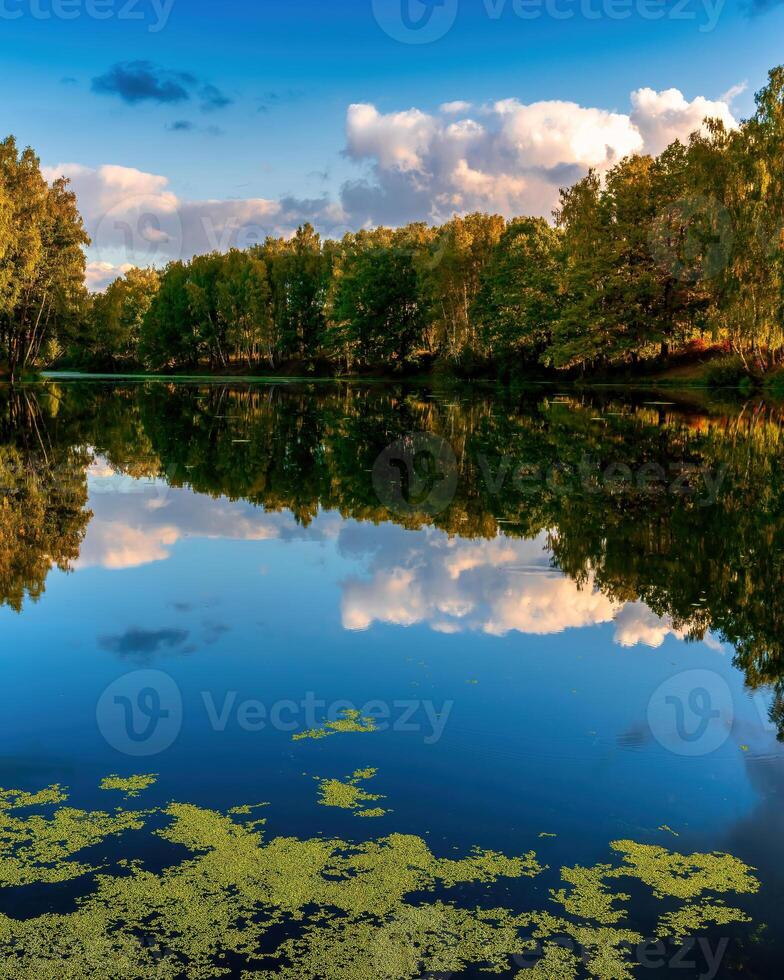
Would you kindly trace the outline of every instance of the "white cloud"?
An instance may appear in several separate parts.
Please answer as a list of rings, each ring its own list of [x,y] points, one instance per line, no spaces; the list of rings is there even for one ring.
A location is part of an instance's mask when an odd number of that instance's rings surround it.
[[[88,254],[91,284],[100,289],[127,265],[160,265],[169,260],[232,247],[247,247],[269,235],[287,235],[308,219],[323,233],[337,238],[347,230],[382,223],[396,225],[415,220],[441,221],[474,210],[497,211],[507,217],[524,214],[549,216],[558,201],[558,189],[582,177],[590,167],[603,172],[629,153],[659,152],[675,138],[685,140],[709,116],[721,118],[727,126],[737,125],[729,107],[738,87],[716,102],[699,96],[689,102],[679,90],[640,88],[631,94],[628,114],[554,99],[525,104],[512,97],[478,108],[463,100],[444,103],[436,114],[414,107],[385,114],[369,103],[350,104],[346,118],[346,155],[359,166],[358,177],[343,184],[339,201],[324,197],[313,200],[252,198],[235,200],[184,200],[174,193],[166,177],[115,164],[92,168],[73,162],[46,168],[47,177],[69,176],[94,244]]]
[[[721,95],[720,100],[730,105],[734,100],[748,90],[748,80],[745,80],[730,87],[726,92]]]
[[[472,103],[467,101],[459,100],[444,103],[439,107],[441,112],[447,114],[459,114],[469,111],[472,107]]]
[[[133,267],[129,262],[118,265],[104,261],[89,261],[86,266],[86,282],[88,289],[94,292],[102,292],[113,281]]]
[[[646,151],[657,155],[676,139],[685,140],[691,133],[702,129],[705,118],[718,118],[729,128],[735,128],[736,122],[727,101],[711,101],[699,95],[689,103],[679,90],[674,88],[658,92],[650,88],[642,88],[632,93],[632,105],[631,120],[640,133],[644,141]]]
[[[496,210],[508,217],[521,214],[549,216],[558,199],[558,189],[582,177],[590,167],[602,172],[632,153],[658,153],[675,139],[686,140],[707,116],[718,117],[731,127],[736,124],[728,103],[698,97],[689,102],[677,88],[659,92],[644,87],[631,94],[631,112],[623,113],[556,100],[525,104],[514,98],[501,100],[455,122],[442,116],[471,110],[467,103],[444,103],[440,115],[428,114],[416,108],[384,114],[368,104],[350,106],[347,119],[347,153],[354,161],[371,165],[371,176],[348,184],[343,191],[344,210],[360,225],[416,218],[438,221],[476,209]]]
[[[377,160],[382,169],[394,168],[404,172],[422,170],[426,153],[430,150],[438,130],[438,123],[433,117],[417,109],[382,114],[371,104],[353,104],[348,107],[346,125],[347,149],[350,156],[359,159],[371,157]]]
[[[93,245],[88,250],[88,286],[99,291],[132,266],[159,266],[172,259],[183,259],[214,250],[225,251],[232,247],[246,248],[269,235],[289,235],[306,219],[332,227],[338,225],[342,216],[341,206],[329,201],[272,200],[261,198],[230,200],[187,200],[179,198],[170,188],[168,178],[119,165],[108,165],[92,168],[76,163],[63,163],[43,169],[48,180],[61,176],[69,177]]]
[[[500,137],[504,150],[512,154],[522,168],[541,168],[546,171],[566,165],[575,165],[604,169],[625,156],[643,150],[643,138],[628,116],[593,108],[585,108],[573,102],[545,101],[524,105],[513,98],[496,103],[494,108],[500,124]]]

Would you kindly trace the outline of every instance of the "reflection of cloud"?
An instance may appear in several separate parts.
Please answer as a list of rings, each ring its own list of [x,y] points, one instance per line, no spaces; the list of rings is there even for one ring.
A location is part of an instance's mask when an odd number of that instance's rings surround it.
[[[104,636],[99,639],[99,645],[103,649],[123,657],[136,657],[149,658],[163,649],[172,650],[182,646],[188,638],[188,632],[184,630],[172,629],[147,630],[131,627],[122,634],[111,636]]]
[[[343,587],[342,624],[349,630],[365,630],[376,622],[407,626],[424,623],[439,633],[477,631],[501,637],[513,631],[544,636],[568,629],[616,622],[616,641],[627,647],[641,643],[658,648],[669,633],[677,635],[668,619],[659,619],[643,603],[616,604],[597,590],[591,578],[583,587],[551,568],[544,536],[528,541],[500,536],[492,540],[472,541],[450,538],[437,531],[419,532],[414,546],[409,532],[400,532],[408,536],[396,544],[385,535],[387,547],[380,551],[372,544],[373,532],[369,533],[370,579],[351,578]],[[352,553],[360,551],[358,530],[353,529],[350,539]]]
[[[289,511],[269,512],[248,502],[209,497],[186,489],[167,488],[159,481],[147,481],[118,476],[99,456],[90,469],[92,520],[76,568],[100,567],[119,570],[168,559],[175,544],[188,537],[245,541],[284,540],[334,541],[338,556],[365,571],[365,578],[356,574],[343,583],[342,620],[345,630],[366,630],[376,623],[404,626],[423,624],[442,634],[474,631],[500,637],[515,632],[546,636],[568,629],[614,623],[615,641],[626,648],[642,644],[658,649],[668,636],[683,637],[668,617],[657,617],[643,602],[615,603],[596,588],[592,575],[582,586],[553,568],[544,533],[531,541],[499,535],[492,539],[471,540],[453,537],[434,529],[412,531],[390,523],[380,525],[344,520],[337,514],[320,513],[307,529],[299,525]],[[204,619],[204,643],[218,642],[227,627]],[[174,603],[177,612],[188,613],[195,607],[190,603]]]
[[[640,644],[655,648],[660,647],[668,635],[672,635],[682,639],[685,633],[673,628],[671,617],[660,617],[653,613],[642,601],[626,603],[615,617],[616,626],[615,641],[624,647],[631,647]]]
[[[170,554],[170,548],[181,536],[177,527],[166,526],[149,529],[98,520],[91,522],[78,560],[75,564],[75,568],[85,568],[97,565],[104,568],[116,570],[130,568],[166,559]]]
[[[173,627],[151,630],[133,626],[119,634],[98,637],[98,647],[125,659],[130,659],[139,663],[149,664],[157,655],[185,655],[194,653],[199,647],[199,643],[209,646],[214,646],[227,634],[231,632],[231,628],[226,624],[210,620],[203,620],[200,629],[189,630]]]
[[[312,540],[335,536],[338,518],[322,517],[317,526],[304,531],[289,512],[269,513],[247,502],[208,497],[186,489],[168,488],[160,481],[138,480],[118,474],[99,456],[90,467],[90,507],[94,515],[87,532],[76,567],[82,569],[96,566],[114,570],[126,569],[168,559],[176,543],[187,537],[256,541],[305,536]]]
[[[116,476],[116,470],[107,460],[102,457],[95,458],[87,469],[87,475],[88,481],[93,480],[107,480]]]

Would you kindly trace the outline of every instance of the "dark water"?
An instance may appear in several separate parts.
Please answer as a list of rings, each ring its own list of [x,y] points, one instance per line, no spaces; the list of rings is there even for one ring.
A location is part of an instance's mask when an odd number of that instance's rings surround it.
[[[784,757],[784,592],[781,584],[784,513],[781,412],[768,404],[679,405],[610,394],[446,392],[376,386],[106,384],[58,381],[0,393],[0,610],[4,682],[0,691],[0,787],[33,793],[59,783],[60,802],[2,796],[0,970],[3,976],[241,976],[244,968],[289,977],[363,977],[536,976],[778,976],[781,957]],[[279,838],[335,842],[334,856],[365,841],[386,841],[378,855],[322,870],[318,888],[341,878],[351,901],[317,894],[312,879],[290,907],[269,884],[272,850]],[[490,855],[476,874],[462,864],[455,883],[440,869],[398,885],[417,863],[400,842],[420,841],[432,861],[465,859],[474,847],[515,857],[535,852],[540,874],[503,873]],[[237,841],[219,846],[205,813],[263,802],[264,809],[219,819],[264,834],[249,857]],[[319,802],[321,780],[337,780],[383,798],[345,808]],[[133,798],[98,786],[107,775],[155,774],[157,781]],[[107,830],[93,811],[146,811],[138,827]],[[199,831],[169,833],[173,802],[193,804]],[[642,846],[639,873],[614,876],[625,863],[618,840]],[[284,893],[307,863],[305,850],[279,866]],[[336,732],[324,724],[355,712],[372,731]],[[562,868],[587,867],[602,887],[580,886]],[[682,929],[662,927],[662,915],[687,906]],[[56,823],[58,807],[74,808],[79,830]],[[95,905],[99,871],[118,885]],[[548,912],[558,923],[522,921],[533,910]],[[607,913],[601,892],[621,893]],[[293,738],[315,728],[328,737]]]

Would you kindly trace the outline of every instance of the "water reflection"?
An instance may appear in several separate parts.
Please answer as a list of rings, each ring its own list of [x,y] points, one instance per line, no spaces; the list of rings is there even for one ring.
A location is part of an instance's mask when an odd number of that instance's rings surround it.
[[[666,635],[731,643],[751,685],[780,684],[782,665],[781,543],[784,530],[780,413],[764,404],[704,410],[543,394],[454,397],[383,388],[281,385],[256,388],[170,385],[108,386],[71,383],[2,391],[2,481],[4,489],[0,553],[1,599],[15,608],[42,593],[48,567],[125,569],[167,559],[178,542],[190,536],[244,540],[339,537],[343,553],[364,556],[366,568],[343,585],[343,627],[359,631],[379,622],[404,626],[423,622],[439,632],[476,631],[502,636],[511,631],[540,634],[613,621],[618,644],[660,646]],[[458,478],[454,499],[439,513],[397,513],[379,502],[371,474],[380,452],[407,432],[428,432],[447,440],[457,456]]]
[[[605,863],[610,840],[644,840],[682,852],[727,849],[762,871],[755,921],[772,922],[781,884],[762,841],[780,834],[781,755],[774,738],[784,719],[780,558],[783,512],[780,415],[774,406],[656,405],[603,395],[426,392],[383,386],[99,384],[57,382],[0,393],[0,598],[6,632],[5,773],[32,792],[55,780],[80,782],[83,796],[113,769],[130,777],[96,735],[96,702],[128,670],[171,671],[182,697],[183,732],[155,762],[164,796],[226,811],[246,800],[271,799],[272,839],[360,833],[316,800],[314,779],[342,779],[377,767],[385,811],[381,833],[433,834],[433,853],[479,843],[515,855],[541,840],[551,867]],[[337,738],[293,740],[290,732],[268,731],[264,746],[238,722],[243,702],[297,703],[311,692],[328,702],[403,704],[420,695],[441,719],[446,702],[457,703],[436,738],[373,735],[360,747]],[[426,433],[450,445],[456,471],[453,496],[436,509],[390,508],[378,496],[376,460],[407,433]],[[688,755],[700,716],[662,734],[652,702],[673,697],[672,678],[711,670],[731,702],[715,752],[697,760]],[[741,965],[748,976],[768,976],[766,957],[735,934],[722,976]],[[541,895],[502,893],[492,899],[505,908],[541,908]],[[101,900],[90,899],[89,914],[103,916]],[[750,690],[744,696],[733,658]]]

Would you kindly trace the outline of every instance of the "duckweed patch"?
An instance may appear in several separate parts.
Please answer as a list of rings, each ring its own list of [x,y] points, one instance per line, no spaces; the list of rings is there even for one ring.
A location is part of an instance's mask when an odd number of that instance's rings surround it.
[[[355,709],[344,709],[338,718],[324,722],[321,728],[309,729],[292,735],[293,740],[314,739],[321,739],[335,734],[350,733],[364,733],[376,731],[375,720],[371,717],[362,717],[361,712]]]
[[[367,817],[377,817],[384,816],[387,811],[381,807],[367,808],[365,804],[385,799],[384,795],[369,793],[360,784],[374,777],[377,773],[377,769],[359,769],[345,780],[331,779],[325,779],[319,780],[319,804],[326,806],[354,810],[356,816]]]
[[[238,962],[244,964],[243,978],[298,980],[410,980],[425,975],[458,974],[470,968],[510,976],[519,957],[533,956],[531,969],[523,974],[537,980],[569,980],[582,976],[611,980],[634,977],[633,949],[643,936],[630,925],[629,895],[612,889],[617,879],[635,879],[661,902],[655,934],[677,940],[699,929],[749,921],[746,912],[723,903],[720,896],[749,894],[760,887],[750,868],[728,854],[680,854],[629,840],[610,845],[617,861],[561,869],[561,886],[551,889],[549,908],[526,911],[478,904],[476,888],[466,908],[465,886],[494,885],[504,879],[535,879],[548,872],[532,851],[515,856],[477,847],[461,858],[438,857],[420,836],[396,833],[361,843],[325,838],[266,837],[256,805],[242,805],[224,813],[183,802],[144,811],[88,812],[69,806],[64,789],[55,785],[35,794],[0,790],[0,876],[4,885],[57,882],[90,873],[92,887],[67,913],[48,913],[23,920],[0,914],[0,974],[9,980],[202,979],[236,974]],[[142,862],[123,860],[97,868],[79,860],[80,852],[124,831],[145,832],[172,846],[172,857],[159,872],[147,869]],[[55,807],[50,816],[15,811]],[[352,780],[372,778],[374,770],[357,770]],[[577,948],[564,948],[562,937],[570,937]]]
[[[89,812],[66,806],[58,807],[50,817],[35,813],[17,817],[12,811],[63,803],[68,799],[65,791],[56,784],[32,795],[15,789],[0,792],[0,886],[18,886],[34,884],[50,884],[67,881],[97,870],[96,866],[74,859],[79,852],[102,843],[108,838],[143,826],[145,814],[117,810],[114,814],[97,811]]]
[[[126,798],[133,798],[139,796],[142,791],[148,788],[157,781],[157,774],[134,775],[127,777],[123,777],[113,774],[102,779],[99,787],[103,790],[114,790],[122,792]]]

